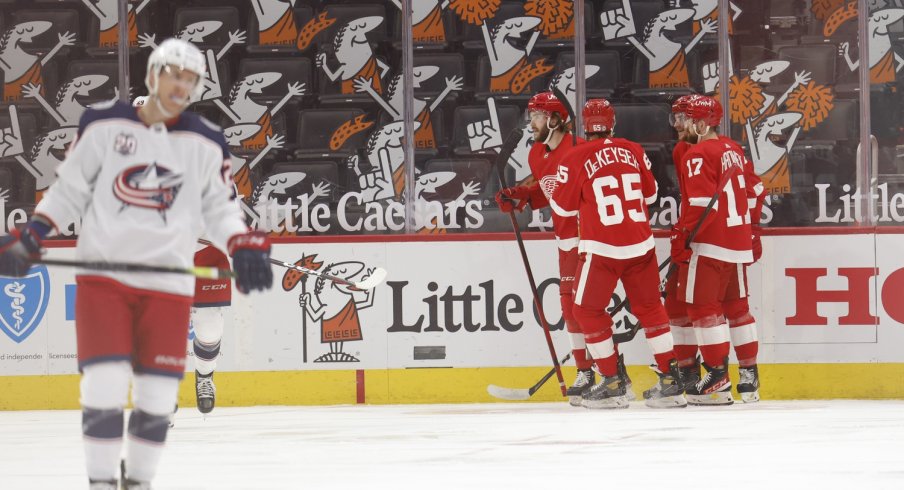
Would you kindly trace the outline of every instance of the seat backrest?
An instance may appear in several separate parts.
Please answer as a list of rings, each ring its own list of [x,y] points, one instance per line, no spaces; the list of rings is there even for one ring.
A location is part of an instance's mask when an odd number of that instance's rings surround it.
[[[30,41],[20,43],[23,50],[33,53],[47,53],[57,45],[60,40],[58,36],[68,33],[74,34],[76,44],[85,40],[84,29],[80,23],[79,11],[74,9],[25,9],[12,12],[12,19],[8,21],[7,28],[26,22],[41,21],[50,22],[51,26],[48,30],[36,36]],[[63,47],[57,55],[68,53],[69,48]]]
[[[492,78],[491,66],[490,61],[488,56],[480,56],[478,59],[477,76],[475,93],[484,96],[497,95],[504,98],[527,99],[537,92],[545,90],[551,80],[554,70],[551,70],[544,74],[537,76],[530,81],[527,87],[523,88],[520,93],[515,93],[510,91],[500,92],[493,92],[490,87]],[[533,56],[527,61],[530,63],[536,63],[541,58],[546,58],[544,62],[547,66],[553,64],[553,60],[547,57],[540,56],[538,57]],[[517,75],[513,78],[518,79]]]
[[[279,100],[287,94],[287,84],[299,83],[304,84],[304,94],[312,94],[315,90],[313,84],[311,59],[304,57],[293,57],[289,58],[242,58],[239,64],[237,79],[241,79],[249,75],[267,72],[275,72],[281,74],[281,78],[276,82],[263,88],[261,93],[256,96],[268,101]]]
[[[459,76],[464,77],[465,71],[465,63],[464,56],[460,53],[419,53],[415,56],[414,63],[415,73],[419,67],[424,67],[433,66],[438,68],[438,72],[429,78],[421,82],[414,89],[414,94],[418,96],[424,96],[437,95],[445,89],[446,85],[446,78],[450,78],[454,76]]]
[[[368,121],[364,111],[357,109],[310,109],[299,112],[297,143],[299,150],[315,150],[327,153],[337,151],[330,148],[330,141],[335,132],[338,137],[345,136],[336,131],[346,123],[350,123],[347,127],[355,127],[354,121],[357,117],[362,116],[362,121]],[[339,150],[355,150],[363,146],[375,125],[368,127],[351,135],[344,140]]]
[[[436,198],[443,201],[454,200],[461,196],[463,191],[463,185],[473,183],[480,186],[478,195],[465,198],[474,199],[481,195],[486,197],[493,171],[490,161],[484,158],[469,158],[467,159],[433,159],[426,162],[423,174],[434,172],[450,172],[456,176],[450,181],[437,189]]]
[[[114,89],[117,87],[119,78],[118,64],[116,60],[98,60],[88,59],[86,60],[74,60],[69,63],[66,76],[64,83],[59,90],[63,90],[78,77],[94,75],[101,75],[107,77],[108,80],[90,91],[86,96],[80,97],[81,102],[93,103],[104,100],[110,100],[114,98],[116,94]]]
[[[674,139],[674,133],[669,123],[670,106],[666,104],[645,104],[627,103],[625,104],[615,104],[616,121],[615,128],[615,136],[628,139],[635,142],[642,143],[646,142],[655,143],[662,143]]]
[[[294,20],[296,29],[299,33],[314,17],[314,12],[312,7],[304,5],[298,5],[293,9]],[[267,44],[261,44],[260,37],[260,27],[257,20],[257,16],[250,12],[248,13],[247,30],[248,46],[264,46]],[[270,28],[275,29],[275,25]]]
[[[312,195],[314,186],[328,185],[326,195],[317,197],[314,202],[332,202],[339,197],[338,187],[340,187],[338,163],[334,161],[313,161],[309,162],[281,162],[274,164],[268,175],[268,178],[281,173],[292,172],[299,172],[306,175],[295,190],[295,195],[303,194]]]
[[[511,1],[502,1],[492,18],[486,19],[487,28],[492,29],[506,20],[512,18],[525,16],[523,2]],[[469,23],[461,22],[461,27],[459,40],[469,46],[475,47],[485,44],[483,33],[481,25],[476,25]]]
[[[660,0],[633,0],[630,2],[636,33],[636,37],[641,41],[645,26],[649,21],[663,11],[667,9],[666,5]],[[595,14],[595,25],[597,32],[602,32],[601,15],[606,12],[617,9],[621,10],[623,7],[623,0],[606,0],[600,9]],[[623,45],[629,44],[625,38],[620,38],[609,41],[604,41],[604,44]]]
[[[618,52],[613,50],[604,50],[602,51],[589,51],[585,53],[585,71],[595,66],[597,70],[595,74],[586,79],[586,89],[588,94],[604,92],[610,93],[616,89],[620,79],[620,57]],[[557,75],[575,66],[574,52],[565,51],[559,54],[556,60],[554,72]]]
[[[317,43],[321,45],[332,43],[336,34],[344,27],[355,28],[349,25],[352,21],[366,17],[378,17],[384,20],[376,28],[367,34],[368,40],[372,43],[382,42],[386,39],[388,30],[386,15],[386,9],[382,3],[376,2],[369,4],[334,3],[328,3],[323,5],[322,11],[327,13],[326,19],[336,19],[330,26],[320,32],[315,38]]]
[[[810,131],[802,132],[800,139],[805,141],[808,140],[831,141],[847,141],[859,139],[859,126],[856,121],[859,121],[859,102],[856,100],[836,99],[832,110],[828,112],[828,117],[820,123],[815,125]]]
[[[203,41],[193,43],[200,49],[217,49],[226,45],[229,41],[229,33],[239,30],[241,25],[239,12],[237,8],[228,6],[220,7],[181,7],[175,10],[173,33],[177,36],[188,28],[191,32],[198,28],[197,23],[208,21],[216,21],[223,24],[214,31],[203,36]]]
[[[795,70],[786,70],[780,78],[786,80],[793,79],[793,72],[803,70],[810,72],[812,80],[822,85],[834,85],[836,81],[836,71],[837,47],[834,43],[823,43],[819,44],[807,44],[795,46],[783,46],[778,49],[778,59],[788,61]]]
[[[17,112],[17,119],[19,122],[19,127],[24,153],[23,157],[28,159],[38,133],[37,120],[34,113],[19,109]],[[12,127],[11,120],[8,107],[3,107],[0,111],[0,130],[7,131]],[[11,156],[0,158],[0,161],[8,161],[15,162],[15,159]]]
[[[469,143],[468,124],[489,120],[490,116],[488,108],[484,106],[462,106],[456,107],[453,116],[453,123],[452,142],[453,152],[457,155],[472,154]],[[501,105],[497,103],[496,108],[501,128],[500,132],[503,139],[523,120],[523,112],[518,106],[508,105]],[[494,150],[476,152],[496,155]]]

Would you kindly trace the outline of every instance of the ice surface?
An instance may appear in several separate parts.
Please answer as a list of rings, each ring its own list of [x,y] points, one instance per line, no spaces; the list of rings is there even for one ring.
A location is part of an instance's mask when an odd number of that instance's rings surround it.
[[[709,488],[904,489],[904,401],[765,401],[758,404],[727,407],[650,410],[637,401],[626,411],[594,411],[570,407],[565,403],[512,403],[445,405],[217,408],[205,419],[191,407],[179,410],[155,483],[155,489],[419,489],[543,489],[568,488],[621,489]],[[0,412],[0,489],[86,489],[80,431],[80,412],[72,411]]]

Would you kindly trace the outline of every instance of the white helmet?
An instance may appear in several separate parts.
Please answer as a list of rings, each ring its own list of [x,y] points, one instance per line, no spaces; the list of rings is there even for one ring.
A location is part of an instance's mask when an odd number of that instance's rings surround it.
[[[153,73],[158,80],[161,70],[168,65],[173,65],[185,70],[198,74],[198,81],[192,91],[190,99],[195,100],[200,98],[204,90],[204,86],[202,80],[206,72],[206,64],[204,56],[198,48],[186,41],[174,38],[170,38],[164,41],[152,51],[148,59],[145,82],[150,95],[156,95],[156,82],[152,88],[150,81]]]

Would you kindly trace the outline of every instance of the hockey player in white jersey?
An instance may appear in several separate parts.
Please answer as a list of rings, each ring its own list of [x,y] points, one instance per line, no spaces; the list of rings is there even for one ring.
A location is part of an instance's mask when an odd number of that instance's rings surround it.
[[[206,62],[198,49],[186,42],[173,39],[162,42],[149,57],[146,81],[150,100],[139,109],[118,101],[87,110],[81,118],[77,138],[59,169],[57,181],[49,188],[26,227],[0,239],[0,275],[23,276],[33,260],[41,254],[41,240],[53,230],[65,229],[78,219],[82,220],[76,251],[78,260],[136,263],[191,268],[197,239],[202,233],[219,248],[230,253],[240,292],[270,289],[273,277],[269,262],[270,243],[265,235],[247,229],[231,183],[231,164],[222,130],[199,116],[184,111],[193,92],[201,91]],[[148,489],[157,469],[179,383],[185,369],[185,346],[195,281],[192,276],[171,274],[85,271],[77,275],[76,312],[77,351],[81,380],[82,427],[90,489],[115,489],[125,431],[125,454],[122,489]],[[133,409],[128,419],[128,430],[124,431],[124,411],[131,381]]]

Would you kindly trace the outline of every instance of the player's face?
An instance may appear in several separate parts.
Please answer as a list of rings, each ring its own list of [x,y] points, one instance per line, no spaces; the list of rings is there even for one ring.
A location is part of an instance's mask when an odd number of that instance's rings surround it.
[[[672,126],[677,132],[677,136],[679,141],[684,141],[687,137],[687,132],[686,125],[687,123],[685,115],[682,113],[671,113],[670,119]]]
[[[549,118],[545,112],[539,111],[533,111],[528,114],[529,122],[532,132],[534,142],[540,142],[545,141],[549,134],[548,124]]]
[[[157,93],[164,108],[171,113],[177,113],[183,111],[188,104],[191,92],[199,80],[198,74],[172,65],[167,65],[161,70],[158,83],[158,88]]]

